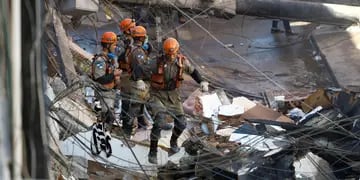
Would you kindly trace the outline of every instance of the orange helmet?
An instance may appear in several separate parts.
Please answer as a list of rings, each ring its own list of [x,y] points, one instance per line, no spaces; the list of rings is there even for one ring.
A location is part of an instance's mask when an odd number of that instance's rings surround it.
[[[178,41],[174,38],[168,38],[164,41],[163,45],[163,49],[165,54],[171,55],[176,54],[179,49],[179,45]]]
[[[106,32],[102,35],[101,42],[104,43],[112,44],[117,42],[117,35],[113,32]]]
[[[146,33],[146,29],[142,26],[135,26],[135,27],[131,29],[131,36],[134,37],[145,37],[147,32]]]
[[[136,26],[135,22],[134,20],[129,18],[126,18],[122,20],[119,24],[120,30],[123,32],[127,31]]]

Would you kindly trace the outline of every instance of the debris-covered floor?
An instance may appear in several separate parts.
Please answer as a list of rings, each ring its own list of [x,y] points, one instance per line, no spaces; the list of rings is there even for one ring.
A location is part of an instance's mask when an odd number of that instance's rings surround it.
[[[53,171],[66,176],[72,176],[79,179],[116,179],[144,179],[150,176],[159,179],[340,179],[360,177],[360,65],[357,58],[360,45],[357,36],[359,32],[355,27],[349,31],[342,27],[321,25],[295,21],[291,23],[295,35],[286,37],[285,33],[274,34],[270,33],[272,19],[238,15],[230,19],[224,19],[206,15],[201,15],[194,19],[197,23],[183,17],[184,22],[169,17],[161,27],[163,36],[174,36],[180,41],[182,51],[191,60],[211,84],[211,91],[205,95],[199,92],[197,83],[187,76],[181,90],[184,110],[187,114],[188,127],[180,137],[181,151],[175,154],[169,154],[169,142],[171,131],[162,131],[158,156],[158,166],[148,162],[150,127],[138,130],[135,136],[127,140],[131,147],[127,146],[119,130],[113,130],[111,138],[112,155],[108,157],[103,153],[97,156],[91,154],[90,145],[92,134],[91,128],[96,119],[95,115],[86,103],[82,86],[86,81],[79,76],[89,70],[90,58],[99,50],[98,38],[105,30],[118,32],[117,19],[106,20],[102,7],[99,12],[81,19],[81,24],[72,25],[67,17],[62,17],[66,33],[70,46],[76,66],[78,86],[70,86],[70,82],[64,82],[64,77],[58,77],[64,67],[51,64],[57,59],[58,46],[49,46],[49,78],[47,95],[50,101],[57,101],[50,109],[50,121],[54,121],[50,129],[52,134],[57,134],[53,138],[54,154],[65,155],[60,159],[53,160]],[[148,17],[148,33],[155,45],[156,27]],[[55,30],[48,35],[55,38],[59,32]],[[347,49],[348,56],[341,53],[341,49]],[[346,40],[331,37],[339,34]],[[64,162],[72,168],[63,168]],[[118,15],[119,9],[112,13]],[[354,41],[346,39],[347,35]],[[132,13],[124,12],[125,16]]]

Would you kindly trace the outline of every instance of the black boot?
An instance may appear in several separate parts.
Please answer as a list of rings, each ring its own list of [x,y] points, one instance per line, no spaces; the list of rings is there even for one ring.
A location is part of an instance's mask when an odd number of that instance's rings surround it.
[[[152,141],[154,140],[150,141],[150,151],[148,157],[148,161],[153,164],[157,164],[157,147],[158,141]]]
[[[170,140],[170,148],[173,153],[176,153],[180,151],[180,149],[177,144],[177,140],[181,133],[178,134],[178,133],[174,128],[173,133]]]

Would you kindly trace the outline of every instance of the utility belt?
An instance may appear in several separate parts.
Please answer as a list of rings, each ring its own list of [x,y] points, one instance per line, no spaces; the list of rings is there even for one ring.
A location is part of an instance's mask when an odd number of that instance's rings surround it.
[[[171,91],[176,89],[180,87],[181,83],[181,81],[179,80],[174,80],[167,83],[165,83],[163,76],[164,75],[154,74],[153,73],[151,80],[151,87],[154,89],[158,90]]]

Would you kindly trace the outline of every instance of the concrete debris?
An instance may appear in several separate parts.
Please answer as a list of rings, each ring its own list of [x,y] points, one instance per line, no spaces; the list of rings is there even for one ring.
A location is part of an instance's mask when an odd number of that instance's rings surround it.
[[[305,116],[305,114],[301,109],[297,108],[295,108],[291,109],[288,113],[287,116],[295,121],[297,121],[301,119]]]
[[[241,96],[229,98],[223,88],[204,93],[197,89],[184,101],[183,107],[189,121],[188,127],[179,139],[178,145],[182,144],[180,152],[170,156],[169,141],[172,131],[162,131],[159,143],[158,166],[148,163],[150,129],[140,130],[127,140],[135,146],[127,147],[120,126],[113,124],[114,128],[109,143],[112,149],[112,155],[99,152],[99,156],[94,156],[88,148],[94,133],[89,131],[97,119],[96,115],[84,100],[93,105],[95,93],[94,89],[85,88],[85,95],[79,90],[58,101],[51,109],[50,115],[62,122],[52,121],[49,128],[55,139],[63,141],[51,141],[50,145],[53,150],[68,156],[74,171],[70,173],[77,178],[96,179],[104,178],[109,179],[146,179],[145,174],[140,170],[143,165],[148,176],[160,179],[190,179],[194,178],[213,179],[229,178],[234,179],[293,179],[298,178],[321,179],[340,179],[360,177],[360,169],[358,165],[360,161],[360,94],[348,90],[331,88],[296,92],[286,94],[282,92],[264,92],[264,103]],[[61,59],[50,81],[47,93],[47,101],[51,102],[57,95],[61,94],[72,81],[77,78],[77,73],[89,74],[92,55],[68,38],[58,14],[54,12],[53,21],[58,45],[51,50],[53,56]],[[71,1],[64,0],[62,10],[73,16],[71,21],[80,21],[80,16],[98,10],[98,0],[88,4],[81,0]],[[321,85],[316,83],[313,78],[320,75],[303,72],[300,78],[291,78],[290,82],[299,87],[317,87]],[[262,79],[243,69],[239,70],[231,65],[239,63],[230,57],[228,62],[230,72],[236,72],[241,78],[253,80],[255,85]],[[250,49],[242,50],[237,49],[247,47],[242,39],[240,45],[224,44],[222,50],[230,48],[250,56],[254,51]],[[231,14],[241,13],[248,4],[232,1],[228,6]],[[177,2],[178,6],[194,8],[203,2],[197,0],[189,2]],[[105,24],[115,18],[107,4],[103,11],[107,17],[103,19]],[[337,6],[332,5],[326,8],[316,4],[304,3],[302,7],[330,10]],[[318,51],[310,51],[310,57],[320,62],[324,61],[324,56]],[[251,13],[267,17],[269,7],[265,8],[265,15],[252,6]],[[276,73],[277,78],[289,77],[291,73],[286,70]],[[359,21],[339,18],[337,23],[341,24]],[[119,0],[116,2],[142,4],[142,1]],[[220,1],[214,0],[206,4],[219,8]],[[282,1],[292,6],[300,5],[300,2]],[[167,2],[162,0],[150,2],[168,6]],[[328,22],[333,20],[329,17],[315,21]],[[205,71],[211,68],[202,64],[198,66]],[[250,3],[260,8],[260,0]],[[215,52],[225,57],[231,56],[219,51]],[[289,70],[304,71],[296,66]],[[262,62],[262,60],[253,64],[269,65]],[[180,21],[184,23],[185,16],[180,16]],[[182,46],[193,41],[182,41]],[[152,119],[151,114],[147,113],[147,119]],[[295,13],[291,13],[286,17],[292,17]],[[328,11],[324,14],[334,15]],[[203,46],[213,45],[211,42]],[[346,10],[350,7],[341,6]],[[276,17],[284,16],[277,13]],[[282,58],[279,62],[286,62]],[[82,2],[73,4],[69,2]],[[145,22],[150,26],[151,22]],[[140,8],[141,12],[146,10]],[[352,11],[351,16],[356,13]],[[80,36],[77,40],[82,40]]]
[[[99,0],[94,0],[90,1],[84,0],[63,0],[65,1],[61,1],[61,10],[63,14],[68,15],[77,16],[88,15],[88,14],[97,12],[99,8]]]
[[[243,106],[234,104],[229,104],[231,105],[223,105],[219,106],[219,115],[228,116],[233,116],[240,115],[244,113],[244,108]]]
[[[52,88],[55,94],[56,95],[57,95],[66,89],[66,84],[62,81],[60,77],[53,77],[55,78],[51,78],[49,79],[50,85]]]
[[[232,44],[225,44],[224,47],[227,48],[234,48],[234,45]]]
[[[177,174],[176,178],[205,177],[210,174],[221,179],[219,173],[235,179],[254,179],[265,176],[269,179],[305,178],[314,179],[341,179],[360,176],[360,170],[353,164],[360,163],[360,142],[358,138],[360,130],[359,94],[346,90],[329,88],[327,89],[320,89],[302,99],[302,103],[308,102],[313,105],[325,105],[326,108],[318,106],[313,109],[301,109],[301,104],[297,107],[287,110],[288,117],[273,110],[244,98],[234,98],[238,104],[251,107],[238,117],[237,121],[243,121],[243,123],[231,124],[219,124],[219,128],[215,134],[192,131],[197,133],[184,142],[185,151],[191,156],[183,158],[182,163],[174,169],[184,171],[197,165],[194,173]],[[204,95],[215,101],[200,101],[204,103],[220,102],[213,93],[212,96]],[[198,165],[213,158],[212,163],[205,163],[207,168]],[[202,108],[211,107],[202,103]],[[309,137],[303,137],[304,133]],[[309,111],[306,115],[304,110]]]
[[[321,180],[332,179],[336,179],[336,178],[331,172],[330,174],[331,170],[330,164],[320,157],[310,152],[305,155],[305,156],[300,159],[299,159],[294,162],[295,174],[296,179],[302,179]]]
[[[198,109],[202,108],[197,106],[200,104],[196,104],[196,98],[202,95],[203,93],[199,90],[201,89],[196,89],[196,90],[192,92],[189,96],[183,103],[183,108],[186,113],[192,115],[196,115],[198,113],[197,110]]]
[[[101,178],[110,179],[117,179],[134,180],[138,180],[147,178],[143,174],[136,172],[129,172],[129,171],[122,168],[110,168],[105,165],[107,164],[100,163],[96,161],[89,160],[88,163],[87,173],[89,174],[89,179],[103,179]]]
[[[63,72],[65,72],[66,73],[62,74],[65,78],[65,82],[68,86],[69,85],[75,80],[77,74],[76,73],[72,55],[68,45],[68,38],[62,22],[60,18],[56,12],[56,10],[52,9],[53,12],[54,10],[53,16],[53,20],[54,28],[58,44],[58,46],[60,53],[61,62],[57,62],[62,64],[61,67],[63,67]]]

